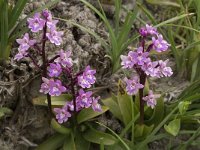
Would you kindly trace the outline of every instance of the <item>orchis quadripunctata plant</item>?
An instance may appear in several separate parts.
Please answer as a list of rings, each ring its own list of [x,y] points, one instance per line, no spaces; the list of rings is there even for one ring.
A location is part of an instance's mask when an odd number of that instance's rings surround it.
[[[56,25],[58,22],[58,20],[52,20],[52,14],[47,10],[45,10],[41,13],[36,13],[32,18],[28,18],[28,27],[32,30],[30,31],[37,34],[41,31],[42,38],[39,40],[34,39],[30,39],[29,34],[25,32],[24,38],[16,40],[19,45],[18,52],[15,56],[14,60],[18,61],[25,57],[29,57],[32,61],[35,66],[42,72],[42,82],[40,92],[47,95],[48,105],[51,114],[51,96],[59,96],[63,93],[68,93],[72,95],[72,101],[68,101],[62,108],[55,108],[54,111],[56,114],[56,118],[60,124],[61,123],[66,122],[71,116],[82,109],[91,107],[95,111],[101,111],[101,106],[98,102],[100,97],[95,98],[91,95],[93,95],[92,91],[84,91],[84,89],[90,88],[96,81],[95,75],[97,71],[90,68],[92,67],[88,66],[83,71],[76,73],[73,72],[73,61],[71,57],[71,51],[60,50],[58,54],[54,57],[52,59],[48,59],[45,47],[47,41],[48,41],[56,46],[61,45],[63,32],[61,31],[57,31]],[[39,60],[33,57],[29,50],[36,50],[38,55],[42,58],[43,64],[39,66]],[[61,80],[63,79],[67,79],[67,83]]]
[[[168,60],[162,61],[164,60],[161,60],[153,61],[150,56],[150,51],[155,50],[160,53],[165,51],[169,49],[170,44],[169,44],[163,39],[162,35],[158,33],[157,29],[147,24],[144,28],[143,26],[139,31],[140,35],[141,35],[140,44],[136,51],[129,51],[128,55],[127,56],[121,55],[121,57],[122,63],[121,61],[122,68],[129,69],[129,70],[134,69],[137,73],[138,76],[132,76],[131,79],[125,78],[126,88],[126,93],[130,95],[134,95],[138,93],[139,90],[140,104],[140,123],[143,124],[144,118],[144,102],[146,102],[148,107],[149,106],[153,109],[157,103],[152,91],[150,90],[148,95],[144,96],[144,88],[146,80],[148,76],[160,78],[165,76],[168,77],[172,75],[173,73],[171,68],[167,66]]]

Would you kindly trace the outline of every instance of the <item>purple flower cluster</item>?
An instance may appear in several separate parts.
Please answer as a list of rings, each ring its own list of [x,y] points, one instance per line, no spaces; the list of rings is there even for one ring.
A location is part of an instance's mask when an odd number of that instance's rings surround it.
[[[37,13],[31,18],[27,19],[28,23],[28,27],[34,35],[43,37],[40,40],[30,39],[29,35],[27,32],[22,39],[18,39],[16,40],[19,45],[18,51],[14,59],[18,61],[26,56],[31,58],[34,65],[41,70],[43,75],[40,90],[41,93],[47,94],[49,110],[51,110],[51,96],[59,96],[64,93],[71,94],[73,98],[71,101],[67,101],[65,105],[61,108],[55,108],[54,111],[56,114],[56,118],[59,123],[63,123],[67,121],[72,115],[72,113],[81,111],[82,109],[91,107],[95,111],[102,111],[101,106],[99,103],[100,97],[94,97],[93,92],[88,90],[96,81],[96,76],[95,78],[96,71],[89,66],[87,66],[84,70],[77,73],[73,73],[73,61],[71,57],[71,51],[64,51],[62,48],[57,55],[49,60],[45,49],[45,45],[47,41],[57,46],[62,44],[62,36],[64,32],[58,31],[56,27],[58,20],[53,20],[52,14],[47,10],[45,10],[41,13]],[[39,65],[37,60],[29,53],[29,49],[36,50],[36,53],[41,56],[43,64]],[[87,87],[87,91],[83,90]],[[42,31],[41,34],[39,33],[40,31]]]
[[[76,98],[76,112],[77,112],[85,108],[89,108],[91,107],[94,111],[101,112],[102,110],[101,106],[98,102],[100,99],[100,97],[96,97],[96,98],[91,95],[94,94],[90,91],[86,92],[82,89],[80,89]],[[62,123],[67,121],[71,116],[72,112],[74,112],[74,108],[75,109],[73,101],[69,101],[71,102],[67,102],[62,108],[55,108],[54,110],[56,113],[56,117],[59,123]],[[65,114],[63,116],[63,109]]]
[[[60,80],[48,79],[43,77],[43,79],[42,77],[43,83],[42,82],[41,87],[40,92],[45,94],[49,93],[49,95],[54,96],[58,96],[60,95],[67,90],[66,87],[63,86]]]
[[[64,32],[60,31],[57,31],[56,26],[56,25],[58,22],[58,20],[53,20],[52,18],[52,14],[47,10],[45,10],[41,13],[37,13],[32,17],[34,18],[28,18],[27,20],[29,29],[34,33],[39,33],[37,32],[46,30],[46,35],[45,35],[50,42],[56,45],[61,45],[62,41],[62,38],[61,38]],[[28,52],[28,50],[34,46],[35,44],[40,43],[36,40],[31,40],[28,33],[25,33],[24,37],[22,39],[18,39],[16,40],[19,45],[18,52],[15,57],[15,58],[13,59],[18,61],[23,58],[27,56]]]
[[[61,123],[65,122],[72,116],[72,112],[76,111],[77,112],[85,108],[89,108],[90,107],[95,111],[102,111],[101,106],[98,102],[100,98],[100,97],[95,98],[95,97],[91,96],[93,95],[92,91],[88,91],[86,92],[85,93],[84,88],[89,88],[95,83],[96,79],[95,75],[97,71],[90,68],[92,67],[88,66],[83,70],[85,71],[78,73],[74,78],[72,72],[73,61],[70,56],[71,56],[71,51],[67,51],[61,50],[59,53],[58,58],[54,59],[54,63],[50,63],[49,67],[48,68],[48,74],[51,79],[43,78],[43,82],[41,86],[40,92],[47,94],[47,93],[52,96],[58,96],[67,91],[67,90],[71,90],[72,93],[72,89],[64,87],[61,83],[60,80],[56,79],[55,80],[52,78],[58,78],[62,75],[66,73],[69,78],[70,76],[70,80],[74,80],[69,84],[75,86],[79,89],[77,93],[76,92],[75,97],[76,98],[71,101],[66,103],[62,108],[55,108],[54,110],[56,114],[56,117],[59,123]],[[76,105],[76,109],[75,111],[74,100]]]
[[[53,61],[56,63],[60,63],[63,67],[71,68],[73,66],[73,62],[71,58],[70,59],[71,53],[71,51],[66,51],[65,53],[62,49],[59,53],[59,57]]]
[[[63,108],[54,108],[54,110],[56,113],[56,118],[61,125],[62,123],[67,121],[69,117],[70,119],[71,115],[68,111],[68,107],[64,106]]]
[[[94,82],[95,84],[96,78],[94,75],[96,72],[96,70],[93,70],[89,67],[91,66],[87,66],[82,75],[78,76],[78,82],[79,86],[81,86],[83,88],[90,88],[92,84],[93,86]]]
[[[167,66],[168,60],[162,61],[164,60],[153,61],[150,56],[150,54],[151,50],[155,50],[158,52],[162,52],[168,50],[170,44],[169,44],[164,40],[162,35],[158,33],[157,29],[149,25],[145,25],[147,26],[140,28],[139,32],[142,38],[141,45],[142,46],[138,47],[136,51],[129,51],[127,56],[125,55],[121,55],[121,57],[122,63],[121,61],[122,68],[129,69],[135,69],[139,76],[141,76],[141,74],[145,74],[145,76],[158,77],[156,78],[165,77],[163,76],[168,77],[172,75],[173,73],[171,68]],[[135,95],[138,91],[139,89],[143,89],[144,87],[139,80],[138,77],[132,77],[132,79],[129,79],[125,78],[126,88],[127,93],[130,95]],[[143,98],[143,100],[147,101],[147,105],[153,108],[156,104],[152,91],[151,91],[147,97]],[[147,49],[145,43],[150,43],[147,47]],[[151,41],[147,40],[151,39]]]
[[[29,35],[27,32],[22,39],[18,39],[16,40],[19,45],[18,52],[15,56],[14,60],[17,60],[18,61],[24,57],[27,56],[28,52],[28,49],[36,43],[36,40],[30,40]]]

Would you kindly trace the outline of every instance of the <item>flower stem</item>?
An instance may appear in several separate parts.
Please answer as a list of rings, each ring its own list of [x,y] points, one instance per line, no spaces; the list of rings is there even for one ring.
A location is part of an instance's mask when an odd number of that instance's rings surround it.
[[[141,71],[140,80],[140,84],[144,85],[144,87],[140,89],[139,88],[139,93],[140,107],[140,124],[143,124],[144,122],[144,102],[143,98],[144,92],[143,94],[144,90],[146,78],[146,75],[144,71]]]
[[[35,66],[40,70],[41,70],[40,66],[39,66],[31,54],[29,52],[28,56],[32,61]]]
[[[47,26],[46,23],[43,30],[42,45],[42,53],[43,67],[43,77],[47,78],[47,60],[45,51],[46,39]],[[47,95],[48,107],[50,115],[50,116],[54,115],[52,113],[51,98],[51,97],[48,93]]]

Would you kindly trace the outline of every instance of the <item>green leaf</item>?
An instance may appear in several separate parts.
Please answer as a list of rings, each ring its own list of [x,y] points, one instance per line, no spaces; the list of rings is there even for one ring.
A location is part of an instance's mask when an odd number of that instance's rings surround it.
[[[170,1],[171,0],[147,0],[148,3],[152,4],[161,5],[172,6],[176,7],[180,7],[180,5],[178,3]]]
[[[123,122],[126,126],[132,119],[132,107],[133,103],[132,101],[132,97],[126,94],[122,94],[118,93],[118,102],[122,116],[123,120]]]
[[[96,112],[91,108],[89,108],[81,110],[77,116],[77,120],[78,124],[79,124],[88,120],[96,117],[104,113],[108,110],[108,107],[104,106],[102,106],[102,112]]]
[[[14,112],[10,109],[6,107],[0,107],[0,119],[6,115],[12,115],[13,113]]]
[[[9,30],[11,30],[14,26],[15,24],[16,26],[16,23],[19,18],[19,17],[25,6],[28,1],[29,0],[18,0],[14,8],[11,13],[9,21]]]
[[[71,134],[66,137],[68,138],[66,138],[63,146],[63,150],[77,150],[76,147],[74,140],[74,137],[72,133]]]
[[[112,97],[102,100],[103,104],[109,108],[109,110],[113,115],[113,116],[122,121],[123,121],[123,120],[120,108],[117,102],[117,96],[113,95]]]
[[[61,134],[69,135],[71,133],[71,129],[67,128],[63,126],[58,123],[57,122],[55,119],[52,119],[51,122],[51,127],[57,132]]]
[[[183,18],[194,15],[194,13],[190,13],[188,14],[184,14],[177,16],[174,17],[160,23],[154,26],[157,27],[164,26],[164,25],[169,23],[174,22]]]
[[[72,95],[68,94],[62,94],[59,96],[52,96],[51,98],[52,106],[61,106],[66,105],[64,104],[68,101],[71,101],[72,99]],[[41,97],[34,98],[32,101],[34,105],[40,105],[47,106],[47,100],[46,96],[39,96]]]
[[[6,53],[8,42],[8,1],[6,0],[6,1],[4,0],[2,3],[1,9],[0,20],[1,24],[0,25],[0,59],[4,59],[8,57],[9,56],[6,56],[7,51]]]
[[[90,142],[85,140],[82,134],[82,132],[77,131],[75,136],[75,140],[76,150],[89,150],[90,148]]]
[[[98,122],[96,123],[106,128],[114,135],[115,135],[115,137],[119,140],[126,150],[130,150],[129,146],[128,146],[124,140],[111,129],[103,124]]]
[[[149,120],[145,121],[145,124],[150,125],[154,124],[156,126],[163,120],[164,114],[164,102],[163,97],[159,97],[161,98],[157,99],[157,105],[155,106],[154,111],[152,116]]]
[[[151,133],[151,132],[153,129],[154,125],[148,126],[144,124],[140,125],[138,124],[136,125],[135,126],[135,135],[133,135],[137,138],[143,139],[144,138],[150,133]]]
[[[90,129],[86,130],[83,134],[83,136],[87,141],[98,144],[102,144],[101,143],[105,145],[111,145],[115,144],[117,140],[111,135],[103,132],[98,131],[90,127]]]
[[[186,101],[181,101],[178,105],[179,111],[181,115],[185,114],[188,109],[188,108],[191,103],[192,102]]]
[[[155,135],[162,127],[170,118],[177,110],[178,108],[178,106],[177,106],[174,108],[173,109],[162,121],[162,122],[158,124],[159,125],[155,127],[157,128],[153,129],[153,131],[146,137],[147,138],[138,144],[138,149],[141,149],[150,142],[151,142],[151,140]]]
[[[39,145],[36,149],[37,150],[55,150],[59,148],[63,145],[64,141],[65,140],[67,136],[62,134],[56,134],[54,135],[46,140],[46,141]]]
[[[168,125],[164,125],[165,130],[169,133],[174,136],[177,136],[179,132],[180,128],[180,121],[182,120],[178,119],[174,119],[176,120],[172,120]]]

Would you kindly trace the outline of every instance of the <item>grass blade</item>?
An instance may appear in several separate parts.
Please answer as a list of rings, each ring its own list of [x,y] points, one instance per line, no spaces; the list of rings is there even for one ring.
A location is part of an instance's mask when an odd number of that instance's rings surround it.
[[[13,27],[16,23],[18,19],[26,4],[28,0],[18,0],[14,8],[11,13],[11,18],[9,19],[10,21],[9,20],[9,25],[8,29],[10,30],[12,27],[13,29]]]
[[[6,50],[8,45],[8,4],[7,0],[3,2],[2,5],[2,9],[1,7],[2,11],[1,11],[2,13],[0,15],[1,22],[0,37],[0,59],[2,59],[8,57],[7,55],[6,57],[6,52],[7,54]]]
[[[114,135],[115,135],[118,140],[123,144],[126,149],[126,150],[130,150],[129,146],[124,142],[122,138],[118,135],[111,129],[103,124],[98,122],[95,122],[101,126],[105,127],[107,129]]]

